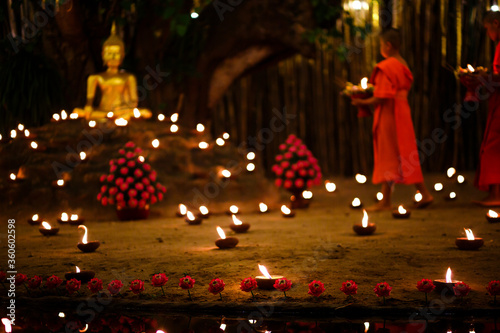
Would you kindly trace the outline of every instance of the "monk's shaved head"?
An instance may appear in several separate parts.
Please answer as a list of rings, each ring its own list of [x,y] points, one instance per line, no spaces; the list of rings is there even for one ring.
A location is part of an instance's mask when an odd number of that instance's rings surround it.
[[[401,46],[401,36],[399,30],[392,28],[385,30],[380,34],[380,38],[385,42],[389,42],[395,50],[399,50]]]

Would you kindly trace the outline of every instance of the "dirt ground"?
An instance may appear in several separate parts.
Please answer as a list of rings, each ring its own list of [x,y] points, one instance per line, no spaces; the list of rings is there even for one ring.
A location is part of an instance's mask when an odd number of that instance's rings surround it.
[[[352,179],[329,179],[337,183],[337,192],[329,193],[323,188],[313,188],[314,197],[309,209],[296,211],[296,218],[283,219],[275,203],[270,214],[257,214],[258,200],[246,203],[248,207],[255,207],[253,214],[248,210],[239,216],[241,220],[251,224],[250,232],[236,235],[240,242],[235,249],[220,250],[214,246],[217,238],[216,226],[222,226],[228,236],[235,236],[229,228],[231,218],[220,211],[196,227],[175,216],[175,205],[156,212],[147,220],[129,222],[109,221],[86,221],[90,240],[99,240],[102,244],[95,253],[81,253],[76,246],[82,235],[82,230],[70,225],[60,225],[59,235],[52,237],[43,237],[36,226],[29,225],[25,220],[35,212],[25,211],[15,216],[1,216],[3,221],[9,218],[16,218],[16,267],[18,272],[32,276],[36,274],[45,278],[53,274],[62,277],[76,265],[85,270],[93,270],[106,285],[113,279],[122,279],[126,288],[133,279],[150,280],[152,273],[163,272],[170,278],[165,287],[166,297],[158,296],[161,291],[146,283],[145,294],[142,298],[127,291],[117,303],[143,305],[145,309],[155,307],[214,309],[231,308],[250,309],[261,302],[284,310],[331,309],[382,309],[381,301],[373,292],[373,287],[379,282],[387,281],[393,289],[386,306],[394,310],[424,307],[424,295],[416,290],[416,282],[423,278],[444,279],[447,268],[451,267],[454,279],[466,282],[472,289],[469,296],[462,301],[434,293],[430,295],[436,307],[450,309],[498,311],[485,288],[490,280],[500,280],[500,224],[488,223],[485,218],[486,209],[473,205],[470,200],[481,198],[484,194],[473,188],[473,173],[466,173],[467,184],[460,185],[442,175],[425,175],[428,187],[440,180],[446,186],[443,192],[435,193],[435,203],[424,210],[413,210],[409,220],[394,220],[390,212],[370,213],[370,221],[378,224],[375,235],[362,237],[353,233],[352,224],[361,222],[362,212],[349,207],[351,200],[358,195],[366,205],[372,204],[378,188],[371,184],[358,184]],[[258,263],[265,265],[272,274],[285,276],[294,283],[285,301],[282,292],[255,290],[257,302],[252,302],[250,295],[239,290],[241,279],[259,274]],[[485,245],[478,251],[461,251],[455,247],[455,237],[464,237],[464,227],[471,228],[476,236],[484,239]],[[22,288],[17,293],[26,303],[37,302],[57,303],[64,299],[36,291],[30,298]],[[394,192],[394,204],[402,203],[410,208],[415,188],[399,185]],[[353,304],[346,303],[346,297],[339,289],[343,281],[355,280],[359,288]],[[179,278],[187,273],[196,280],[191,303],[187,297],[187,292],[178,287]],[[222,300],[208,292],[208,283],[217,276],[226,282]],[[325,285],[325,292],[318,300],[307,294],[308,282],[320,279]],[[6,224],[2,222],[0,267],[6,271]],[[444,201],[443,195],[452,189],[458,193],[456,201]],[[90,291],[82,288],[83,297],[90,296]],[[281,200],[286,203],[286,192]]]

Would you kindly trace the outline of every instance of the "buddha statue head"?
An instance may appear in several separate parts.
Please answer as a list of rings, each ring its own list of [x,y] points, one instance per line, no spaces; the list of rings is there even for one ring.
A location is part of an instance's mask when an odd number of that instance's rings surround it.
[[[124,43],[121,38],[117,36],[116,31],[116,26],[114,21],[111,30],[111,34],[105,42],[104,41],[102,52],[102,57],[104,64],[110,67],[116,67],[120,66],[122,62],[125,55],[125,48]]]

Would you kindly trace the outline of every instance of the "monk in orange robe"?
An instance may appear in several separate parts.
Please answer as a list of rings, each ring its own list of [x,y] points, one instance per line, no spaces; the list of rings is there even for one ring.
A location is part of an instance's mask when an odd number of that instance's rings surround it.
[[[492,78],[486,78],[486,80],[491,79],[497,84],[489,98],[488,105],[488,116],[480,151],[480,160],[475,179],[475,186],[481,190],[489,192],[488,196],[481,201],[474,201],[482,206],[490,207],[495,206],[500,206],[500,89],[497,87],[500,80],[500,12],[489,12],[485,15],[484,22],[484,26],[490,39],[496,43],[496,48],[493,66],[493,73]]]
[[[407,184],[415,184],[416,188],[422,195],[422,200],[417,204],[417,208],[422,208],[433,202],[433,198],[423,182],[423,178],[409,104],[407,100],[407,96],[413,80],[413,76],[406,62],[401,56],[399,51],[401,40],[399,32],[395,29],[391,29],[382,33],[380,37],[381,51],[382,56],[387,59],[377,64],[369,81],[374,84],[374,91],[373,96],[367,99],[353,99],[352,104],[356,106],[369,105],[375,105],[373,128],[374,152],[374,161],[373,184],[382,184],[383,199],[373,206],[366,209],[373,211],[392,209],[391,202],[392,185],[396,183]]]

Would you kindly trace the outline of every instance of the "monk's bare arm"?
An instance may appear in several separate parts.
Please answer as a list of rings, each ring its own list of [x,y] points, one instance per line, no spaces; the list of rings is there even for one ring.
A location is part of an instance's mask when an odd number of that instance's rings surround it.
[[[383,100],[383,99],[373,96],[372,97],[365,99],[356,99],[358,98],[353,99],[351,104],[355,106],[365,106],[376,105],[380,104]]]

